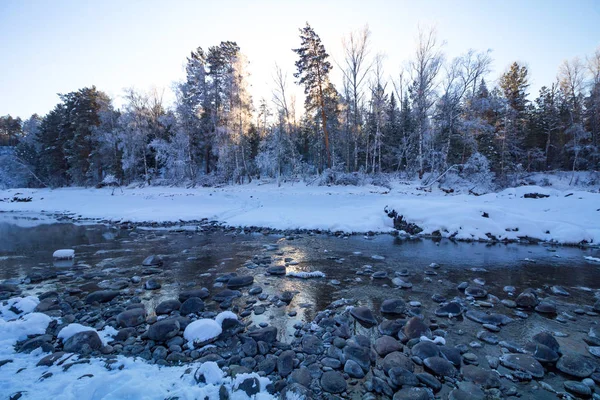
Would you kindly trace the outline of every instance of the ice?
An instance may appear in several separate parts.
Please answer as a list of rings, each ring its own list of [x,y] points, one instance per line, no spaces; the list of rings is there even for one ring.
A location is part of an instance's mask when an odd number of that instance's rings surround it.
[[[74,258],[75,251],[72,249],[59,249],[61,250],[56,250],[53,254],[53,258],[58,259],[69,259]]]
[[[286,276],[291,277],[295,277],[304,279],[315,278],[325,278],[326,276],[324,272],[318,271],[307,272],[305,271],[291,271],[286,273]]]

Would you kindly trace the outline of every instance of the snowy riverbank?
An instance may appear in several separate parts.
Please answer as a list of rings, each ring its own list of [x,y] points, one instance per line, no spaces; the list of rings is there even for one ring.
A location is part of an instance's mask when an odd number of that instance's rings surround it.
[[[383,210],[387,207],[423,229],[422,234],[435,234],[465,240],[487,240],[491,237],[500,240],[516,240],[524,237],[563,244],[600,243],[600,193],[533,186],[523,186],[481,196],[466,194],[447,194],[436,189],[430,192],[417,189],[417,184],[396,184],[390,189],[375,186],[345,187],[308,186],[301,183],[278,186],[271,184],[255,184],[217,188],[184,188],[158,187],[111,189],[64,188],[60,189],[16,189],[0,191],[0,211],[63,213],[78,218],[108,220],[112,222],[174,222],[206,219],[218,221],[226,225],[267,227],[281,230],[298,229],[355,232],[388,232],[394,229],[393,222]],[[30,202],[10,202],[16,196],[22,198],[32,197]],[[526,194],[540,193],[541,198],[526,198]]]

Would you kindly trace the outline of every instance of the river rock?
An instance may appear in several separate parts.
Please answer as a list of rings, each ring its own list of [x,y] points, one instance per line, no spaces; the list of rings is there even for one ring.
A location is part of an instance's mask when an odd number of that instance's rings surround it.
[[[301,368],[296,369],[291,373],[290,378],[290,382],[294,383],[298,383],[306,387],[309,387],[312,380],[312,377],[308,368],[304,367],[299,367]]]
[[[427,336],[427,337],[431,336],[431,332],[428,326],[418,317],[413,317],[408,320],[403,329],[404,334],[408,340],[418,338],[422,336]]]
[[[273,343],[277,338],[277,327],[269,326],[264,328],[259,329],[248,332],[248,336],[249,336],[258,342]]]
[[[524,291],[517,297],[515,301],[518,307],[527,308],[533,308],[538,305],[539,301],[537,298],[536,294],[532,291]]]
[[[321,339],[313,335],[307,334],[302,339],[302,349],[304,353],[311,354],[320,354],[323,350],[322,343]]]
[[[542,301],[535,307],[535,311],[542,314],[556,314],[557,312],[556,307],[552,302],[546,301]]]
[[[534,342],[530,342],[525,346],[525,350],[531,354],[537,360],[542,363],[547,364],[552,364],[559,360],[559,354],[553,350],[546,346],[540,343]]]
[[[494,313],[488,314],[482,311],[474,310],[468,310],[465,314],[466,317],[471,320],[483,324],[489,324],[498,326],[505,325],[513,321],[510,317],[502,314],[496,314]]]
[[[372,327],[377,325],[377,321],[374,316],[372,312],[369,308],[365,307],[354,307],[350,310],[350,314],[362,325],[368,328]]]
[[[221,303],[228,301],[232,301],[235,298],[240,297],[242,296],[241,292],[237,290],[226,289],[214,295],[212,299],[216,302]]]
[[[495,388],[499,388],[501,384],[499,376],[495,371],[484,369],[480,367],[473,365],[464,365],[462,368],[462,374],[465,379],[472,382],[482,386],[485,389]]]
[[[144,308],[132,308],[134,309],[127,310],[120,313],[116,316],[118,326],[127,328],[128,327],[135,327],[145,322],[146,318],[146,312]]]
[[[324,372],[320,379],[321,387],[325,392],[337,394],[345,391],[347,386],[346,382],[343,376],[340,372],[334,371],[328,371]]]
[[[239,288],[252,285],[255,279],[251,276],[236,276],[230,278],[227,283],[227,288],[232,289],[239,289]]]
[[[198,314],[203,311],[204,311],[205,307],[204,301],[197,297],[190,297],[182,303],[180,309],[179,307],[180,314],[186,316],[190,314]]]
[[[343,361],[352,360],[356,362],[365,372],[369,371],[371,363],[371,352],[369,348],[361,346],[351,341],[349,341],[343,351]]]
[[[429,389],[420,387],[404,387],[399,391],[394,394],[393,400],[433,400],[434,396]]]
[[[415,374],[421,383],[432,389],[434,393],[436,393],[440,391],[442,387],[442,385],[440,381],[432,375],[428,373],[425,372],[421,373]]]
[[[373,347],[379,356],[383,357],[392,352],[401,350],[402,346],[397,340],[390,336],[382,336],[375,340]]]
[[[570,296],[570,294],[564,287],[555,285],[556,286],[552,286],[551,289],[552,294],[556,295],[565,296]]]
[[[272,266],[268,268],[267,269],[267,273],[271,275],[285,275],[286,273],[286,267],[283,265],[280,265],[276,266]]]
[[[143,266],[162,266],[163,264],[163,260],[160,256],[154,255],[150,255],[143,260],[142,265]]]
[[[470,284],[465,290],[465,295],[470,296],[474,298],[484,298],[487,296],[487,292],[483,287],[476,285],[471,286]]]
[[[486,396],[480,387],[470,382],[458,382],[457,387],[450,392],[448,396],[448,400],[485,400]]]
[[[565,381],[564,386],[567,391],[580,397],[587,398],[591,397],[592,393],[590,387],[581,382],[573,381]]]
[[[526,354],[519,354],[510,353],[500,356],[500,363],[504,366],[510,369],[518,371],[523,371],[528,373],[532,376],[536,378],[543,378],[544,374],[544,370],[542,366],[535,358],[530,355]]]
[[[595,370],[595,366],[593,362],[588,358],[582,355],[578,354],[564,354],[558,361],[556,365],[557,369],[566,374],[572,376],[580,378],[586,378],[590,376]]]
[[[201,288],[203,289],[196,289],[180,292],[179,296],[179,300],[182,304],[183,303],[188,299],[192,297],[196,297],[201,299],[203,300],[209,297],[209,291],[205,288]]]
[[[158,316],[159,315],[169,314],[174,311],[180,310],[181,304],[179,301],[180,300],[172,299],[170,300],[166,300],[162,302],[156,307],[155,312]]]
[[[428,341],[421,341],[411,348],[411,355],[418,357],[422,360],[432,357],[436,357],[440,355],[439,346],[432,342]]]
[[[157,290],[161,288],[163,286],[155,279],[151,278],[145,282],[144,287],[147,290]]]
[[[280,356],[278,357],[277,362],[277,369],[279,373],[282,377],[286,377],[293,371],[294,367],[294,362],[295,352],[292,350],[287,350],[282,352]]]
[[[435,311],[436,316],[441,317],[446,317],[450,318],[458,316],[462,314],[464,310],[461,304],[455,301],[445,303],[441,304]]]
[[[558,353],[560,351],[560,347],[558,342],[554,336],[548,332],[543,331],[533,336],[532,339],[535,342],[543,345]]]
[[[387,373],[390,369],[400,367],[398,368],[403,368],[411,372],[415,371],[414,370],[414,365],[412,361],[405,354],[398,352],[392,352],[385,356],[382,362],[382,366],[383,370]]]
[[[170,318],[158,321],[150,326],[147,332],[148,339],[159,342],[163,342],[175,336],[179,332],[180,328],[180,324],[178,320],[173,318]]]
[[[410,386],[418,386],[419,382],[416,376],[413,372],[401,367],[395,367],[387,371],[391,381],[393,385],[397,387]]]
[[[359,364],[355,361],[351,359],[350,359],[345,362],[344,367],[344,372],[348,374],[350,377],[360,379],[364,377],[365,373]]]
[[[63,348],[65,352],[85,354],[89,354],[91,352],[96,350],[100,350],[102,346],[102,342],[96,331],[90,330],[86,331],[83,331],[75,334],[65,341]]]
[[[401,299],[388,299],[383,301],[380,308],[380,312],[386,314],[403,315],[406,311],[406,303]]]
[[[437,357],[430,357],[423,360],[423,362],[426,368],[434,374],[432,375],[443,377],[452,377],[456,374],[456,370],[454,366],[450,362],[445,359],[441,357],[435,356]]]
[[[89,294],[86,298],[86,303],[91,304],[95,302],[101,303],[105,303],[110,301],[119,295],[119,291],[107,290],[99,290],[101,291],[96,291]]]

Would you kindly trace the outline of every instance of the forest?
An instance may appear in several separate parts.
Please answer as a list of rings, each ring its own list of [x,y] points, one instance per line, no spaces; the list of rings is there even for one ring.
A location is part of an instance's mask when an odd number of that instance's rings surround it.
[[[574,58],[558,66],[556,80],[542,87],[537,95],[529,94],[530,73],[525,63],[516,61],[499,76],[490,76],[494,52],[468,49],[461,56],[451,59],[445,56],[443,43],[434,30],[420,30],[412,58],[393,74],[383,71],[383,56],[373,52],[368,26],[343,37],[344,58],[333,62],[316,31],[308,24],[299,30],[298,42],[289,44],[296,56],[293,76],[288,76],[279,65],[274,67],[271,99],[253,100],[248,82],[248,61],[238,43],[230,41],[192,50],[185,63],[185,78],[173,86],[176,101],[167,105],[160,90],[142,91],[131,88],[124,91],[122,106],[117,108],[109,96],[94,85],[59,95],[60,102],[44,116],[35,114],[25,119],[8,115],[0,118],[0,187],[47,187],[125,185],[170,185],[205,186],[246,183],[257,179],[274,181],[313,180],[323,184],[355,185],[364,182],[383,183],[392,176],[433,181],[449,173],[485,183],[491,190],[512,185],[524,174],[536,171],[598,171],[600,167],[600,48],[584,59]],[[298,104],[292,85],[304,88],[304,104]],[[334,68],[341,70],[342,81],[335,85],[330,76]]]

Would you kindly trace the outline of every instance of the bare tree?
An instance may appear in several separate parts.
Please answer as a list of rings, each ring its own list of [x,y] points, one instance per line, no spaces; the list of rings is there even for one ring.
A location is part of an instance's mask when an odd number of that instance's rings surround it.
[[[414,59],[409,64],[412,83],[410,90],[416,119],[418,140],[418,153],[417,158],[419,173],[419,177],[422,178],[424,171],[424,166],[425,142],[430,134],[429,114],[431,109],[435,102],[435,94],[437,86],[437,77],[443,64],[444,58],[440,45],[437,40],[435,29],[424,30],[419,29],[417,48]]]
[[[354,144],[354,170],[358,169],[358,142],[361,132],[360,105],[363,99],[363,93],[362,88],[364,81],[372,66],[367,60],[370,52],[370,38],[371,32],[366,24],[362,29],[350,33],[342,42],[344,54],[344,61],[345,67],[341,69],[348,86],[348,91],[351,96],[350,101],[352,117],[352,137]],[[349,169],[350,161],[349,147],[346,153],[346,168]]]

